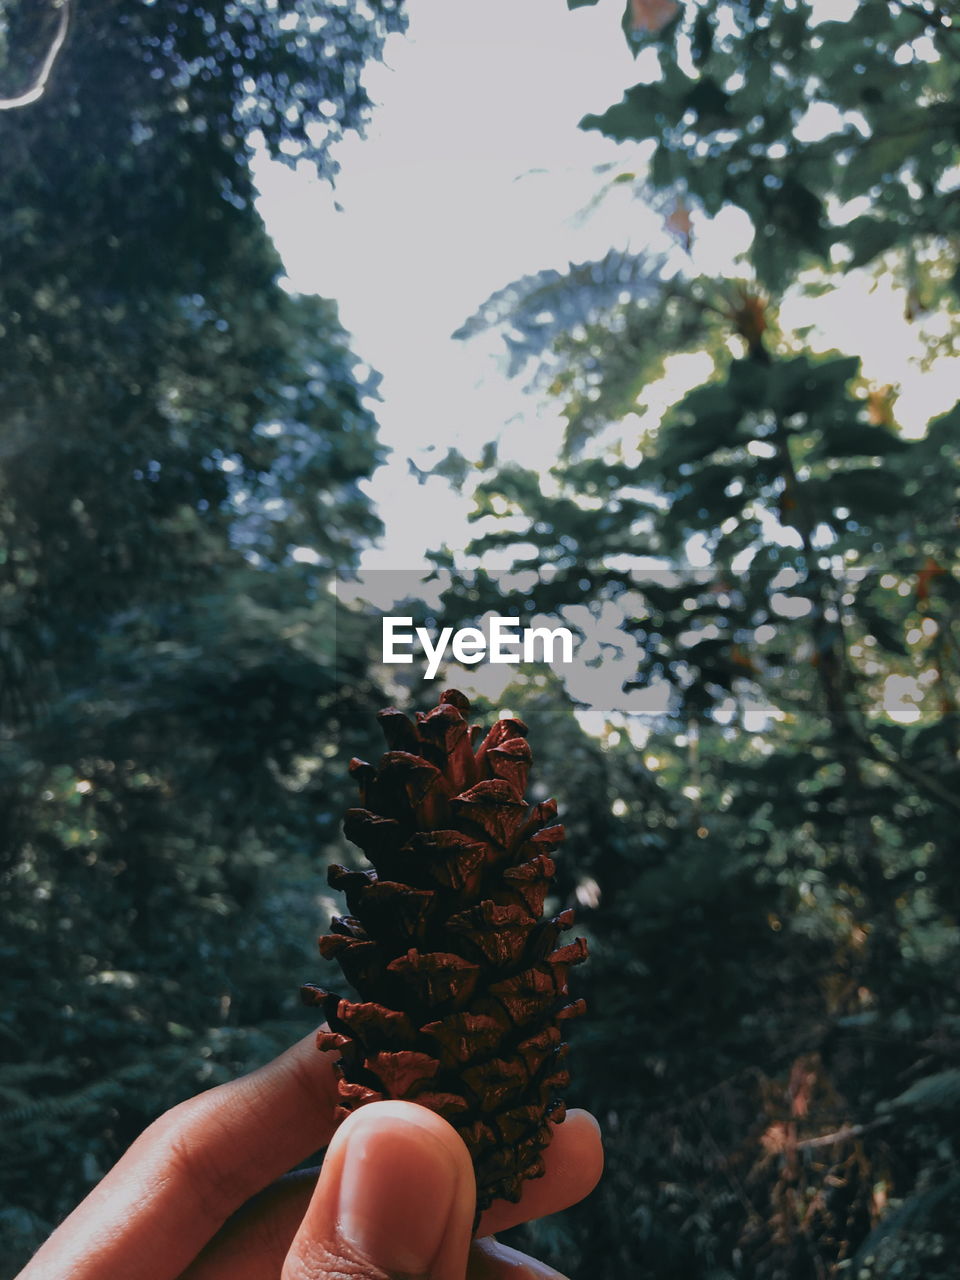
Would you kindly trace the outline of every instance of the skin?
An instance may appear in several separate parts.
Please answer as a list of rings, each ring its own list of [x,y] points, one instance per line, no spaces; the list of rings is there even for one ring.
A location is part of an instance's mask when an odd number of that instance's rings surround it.
[[[483,1215],[474,1241],[475,1184],[469,1154],[455,1130],[438,1115],[412,1102],[369,1103],[335,1127],[335,1055],[317,1053],[313,1033],[261,1069],[183,1102],[153,1123],[36,1254],[17,1280],[340,1280],[562,1280],[558,1272],[495,1241],[493,1233],[569,1206],[588,1194],[600,1177],[603,1162],[598,1125],[586,1111],[570,1111],[545,1153],[545,1177],[526,1182],[520,1203],[495,1202]],[[287,1170],[324,1146],[328,1149],[321,1169],[287,1174]]]

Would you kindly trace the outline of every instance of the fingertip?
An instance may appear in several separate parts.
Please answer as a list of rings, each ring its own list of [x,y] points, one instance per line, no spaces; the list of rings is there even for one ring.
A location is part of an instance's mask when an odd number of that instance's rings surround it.
[[[301,1095],[306,1105],[318,1108],[329,1124],[328,1134],[324,1136],[324,1143],[333,1127],[332,1119],[337,1102],[337,1076],[335,1065],[338,1059],[337,1053],[320,1051],[317,1046],[318,1029],[314,1029],[270,1061],[225,1087],[273,1096],[279,1088]]]
[[[466,1280],[567,1280],[562,1274],[546,1264],[499,1242],[491,1237],[476,1240],[471,1249]]]
[[[387,1100],[363,1105],[344,1120],[327,1149],[318,1185],[290,1252],[355,1267],[365,1266],[379,1273],[423,1274],[437,1280],[462,1276],[471,1239],[475,1202],[475,1186],[470,1156],[461,1139],[443,1118],[417,1103]]]
[[[598,1137],[602,1137],[602,1132],[598,1119],[590,1112],[581,1108],[572,1108],[566,1111],[566,1118],[564,1123],[569,1124],[572,1122],[578,1125],[587,1125],[595,1131]]]
[[[568,1111],[564,1123],[558,1127],[554,1137],[554,1144],[559,1138],[560,1144],[555,1157],[565,1161],[577,1161],[578,1175],[582,1184],[588,1188],[582,1194],[589,1194],[600,1180],[605,1162],[602,1131],[596,1116],[584,1109],[575,1108]]]
[[[425,1141],[437,1143],[443,1148],[460,1173],[471,1173],[472,1167],[469,1152],[456,1130],[437,1113],[418,1103],[398,1100],[382,1100],[369,1103],[352,1112],[339,1126],[330,1145],[331,1152],[348,1142],[356,1143],[358,1133],[369,1133],[381,1143],[386,1135],[395,1133],[403,1138],[404,1142],[417,1142],[422,1134]]]
[[[580,1109],[571,1109],[562,1123],[554,1125],[552,1140],[542,1153],[545,1171],[542,1177],[524,1181],[520,1202],[516,1204],[496,1200],[480,1217],[479,1235],[491,1235],[530,1220],[558,1212],[582,1200],[593,1191],[602,1176],[604,1159],[599,1123],[591,1113]]]

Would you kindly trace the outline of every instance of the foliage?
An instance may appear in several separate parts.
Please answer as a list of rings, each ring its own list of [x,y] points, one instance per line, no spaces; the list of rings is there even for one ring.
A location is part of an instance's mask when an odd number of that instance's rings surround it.
[[[597,960],[585,979],[593,1015],[576,1058],[583,1095],[606,1118],[611,1168],[597,1199],[575,1211],[564,1235],[542,1236],[561,1270],[578,1257],[601,1275],[786,1278],[853,1274],[946,1275],[956,1236],[955,1062],[958,1032],[956,842],[960,772],[960,593],[956,518],[960,481],[956,407],[910,439],[897,424],[895,389],[866,382],[856,352],[818,351],[781,324],[781,302],[806,287],[826,309],[843,273],[879,261],[899,279],[907,324],[938,306],[945,350],[958,333],[950,280],[957,258],[955,183],[958,32],[934,4],[858,4],[842,19],[801,0],[673,5],[630,3],[623,23],[645,78],[616,106],[583,122],[638,148],[636,192],[680,203],[701,220],[735,204],[751,218],[754,241],[731,275],[713,280],[649,264],[642,289],[613,292],[586,266],[525,281],[500,292],[462,332],[499,322],[515,369],[533,370],[570,425],[563,455],[540,471],[486,461],[471,474],[479,534],[468,550],[542,579],[510,595],[484,567],[467,575],[449,551],[436,559],[457,578],[445,601],[452,613],[556,613],[567,620],[619,609],[624,646],[640,652],[625,694],[656,693],[664,710],[641,728],[621,713],[599,741],[577,732],[568,693],[537,690],[533,675],[509,696],[519,714],[548,717],[553,751],[543,765],[580,832],[579,865],[594,886],[581,894]],[[650,382],[675,353],[697,348],[711,356],[712,372],[657,419]]]
[[[502,328],[507,357],[506,372],[511,377],[534,368],[533,382],[562,400],[568,425],[566,445],[576,449],[610,420],[629,410],[645,386],[662,375],[665,354],[694,348],[706,339],[715,308],[705,295],[703,282],[678,281],[663,257],[612,250],[600,261],[575,264],[564,274],[550,268],[523,279],[492,295],[453,335],[464,340],[488,330]]]
[[[368,106],[359,71],[403,19],[392,0],[360,6],[226,2],[170,5],[90,1],[79,12],[44,96],[0,118],[6,162],[0,186],[0,250],[4,258],[0,335],[0,684],[3,809],[0,896],[4,985],[0,1108],[9,1137],[2,1181],[3,1267],[13,1269],[151,1118],[172,1101],[270,1054],[307,1026],[295,999],[315,931],[317,858],[334,835],[341,775],[338,729],[368,719],[377,702],[362,649],[334,642],[339,624],[329,587],[334,568],[348,569],[379,524],[358,484],[380,460],[371,408],[376,380],[361,376],[332,303],[287,292],[280,262],[257,215],[249,162],[257,149],[333,174],[330,148],[343,131],[361,128]],[[29,6],[7,7],[7,54],[34,46]]]
[[[757,231],[751,260],[760,277],[771,287],[782,286],[803,262],[834,255],[850,265],[862,265],[893,246],[913,245],[918,238],[947,241],[956,252],[957,212],[953,191],[958,117],[954,91],[960,36],[947,11],[937,5],[896,0],[852,4],[849,16],[831,17],[831,6],[796,0],[706,0],[680,7],[678,20],[653,30],[628,26],[628,38],[642,59],[646,77],[627,91],[620,103],[581,122],[618,140],[652,140],[649,179],[655,188],[678,188],[713,216],[728,202],[745,210]],[[862,199],[869,208],[851,217]]]
[[[508,359],[567,415],[565,451],[536,470],[449,453],[441,468],[458,487],[475,486],[478,556],[510,554],[542,581],[514,597],[484,568],[446,594],[444,624],[485,613],[621,613],[624,647],[640,646],[629,691],[656,692],[664,710],[641,727],[624,713],[591,735],[567,689],[531,668],[506,695],[537,743],[537,787],[559,797],[570,833],[557,898],[576,903],[595,958],[578,983],[592,1014],[574,1036],[574,1100],[600,1114],[610,1154],[606,1181],[583,1206],[522,1233],[564,1272],[780,1280],[857,1275],[948,1276],[956,1244],[958,710],[960,646],[956,549],[960,407],[911,440],[898,426],[894,393],[862,379],[853,332],[848,353],[815,350],[781,324],[781,303],[800,288],[829,298],[844,272],[889,271],[900,281],[908,323],[930,318],[931,351],[952,350],[955,338],[957,23],[931,0],[860,0],[844,18],[801,0],[629,0],[622,19],[640,81],[584,123],[623,141],[627,168],[614,177],[658,204],[681,242],[730,204],[749,216],[755,239],[734,276],[688,275],[673,256],[623,253],[527,278],[493,296],[461,332],[506,329]],[[257,149],[333,174],[335,140],[366,116],[360,68],[403,19],[392,3],[85,0],[42,98],[0,118],[6,164],[0,183],[0,460],[0,707],[2,726],[0,1108],[10,1151],[0,1181],[3,1267],[13,1270],[152,1116],[175,1099],[266,1058],[308,1025],[293,997],[300,978],[313,975],[319,863],[347,795],[337,738],[361,755],[378,705],[364,624],[333,605],[329,579],[379,527],[358,486],[379,460],[371,398],[330,302],[292,296],[254,209],[250,162]],[[31,84],[56,27],[53,5],[3,5],[3,94]],[[708,353],[713,371],[657,420],[652,389],[678,351]]]

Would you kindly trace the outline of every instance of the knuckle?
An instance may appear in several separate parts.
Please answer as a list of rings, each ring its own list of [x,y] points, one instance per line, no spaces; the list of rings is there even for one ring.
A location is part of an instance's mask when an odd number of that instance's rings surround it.
[[[314,1057],[292,1056],[285,1065],[296,1088],[301,1093],[309,1109],[324,1115],[331,1110],[336,1101],[337,1089],[337,1082],[331,1070],[325,1068],[325,1064],[318,1051]]]
[[[165,1144],[165,1163],[168,1176],[180,1186],[207,1219],[220,1222],[226,1219],[247,1197],[248,1191],[242,1171],[218,1158],[218,1144],[208,1142],[201,1129],[208,1130],[217,1123],[216,1115],[210,1108],[198,1105],[201,1099],[189,1099],[171,1109],[156,1122],[157,1134]]]

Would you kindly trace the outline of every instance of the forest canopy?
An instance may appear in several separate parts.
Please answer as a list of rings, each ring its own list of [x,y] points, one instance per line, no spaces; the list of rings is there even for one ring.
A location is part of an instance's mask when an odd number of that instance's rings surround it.
[[[522,467],[485,441],[437,469],[475,508],[472,545],[433,544],[446,624],[483,617],[618,618],[620,644],[638,658],[599,725],[570,682],[523,666],[502,699],[529,724],[541,794],[556,794],[568,831],[556,905],[574,905],[593,956],[575,980],[591,1011],[573,1033],[571,1102],[599,1115],[609,1153],[606,1180],[583,1205],[519,1232],[525,1246],[570,1275],[721,1280],[952,1276],[960,1182],[955,1135],[960,1089],[957,818],[960,811],[960,404],[942,403],[927,422],[901,421],[896,383],[863,374],[875,284],[896,290],[903,337],[930,371],[955,358],[960,274],[960,18],[933,0],[633,0],[600,4],[635,53],[634,74],[581,122],[620,148],[596,184],[659,211],[667,243],[498,282],[458,335],[501,334],[506,367],[566,420],[563,449]],[[0,896],[4,997],[0,1007],[0,1117],[10,1136],[0,1183],[0,1268],[9,1276],[152,1118],[177,1100],[266,1060],[310,1027],[296,987],[316,970],[327,861],[349,859],[339,831],[350,755],[376,755],[374,711],[394,697],[425,708],[437,692],[383,670],[366,620],[330,592],[383,529],[362,486],[386,455],[376,433],[377,378],[360,363],[332,300],[293,293],[258,211],[251,165],[258,152],[335,177],[338,140],[370,118],[362,69],[407,22],[399,2],[341,0],[88,0],[82,5],[0,3],[0,94],[33,100],[0,113],[0,705]],[[793,317],[834,314],[850,281],[862,289],[862,314],[840,342]],[[710,264],[697,250],[711,223],[733,214],[746,229],[743,252]],[[677,355],[694,353],[700,370],[659,409]],[[575,24],[598,0],[556,0],[559,20]],[[632,714],[637,694],[655,694],[656,713]]]
[[[332,760],[342,719],[365,733],[375,706],[361,654],[334,666],[329,581],[381,527],[359,483],[378,463],[375,380],[358,365],[332,301],[288,293],[279,257],[256,210],[250,163],[257,147],[334,174],[333,141],[369,116],[360,70],[405,19],[391,0],[366,5],[263,3],[89,3],[79,6],[43,96],[0,115],[4,165],[0,185],[0,453],[0,654],[3,1006],[0,1111],[9,1134],[0,1215],[3,1272],[10,1275],[152,1117],[182,1097],[269,1057],[304,1031],[295,993],[318,927],[310,893],[320,849],[337,829],[345,779]],[[54,6],[3,5],[5,94],[20,93],[47,46]]]
[[[603,1014],[584,1035],[590,1099],[607,1113],[611,1173],[592,1204],[573,1211],[577,1240],[611,1242],[610,1274],[777,1277],[948,1274],[959,1181],[951,1126],[957,1087],[957,792],[960,779],[960,407],[948,402],[928,423],[899,423],[896,386],[863,376],[859,342],[890,314],[872,308],[875,283],[898,290],[904,334],[929,368],[954,357],[957,331],[960,27],[938,4],[632,1],[622,17],[638,78],[581,123],[619,142],[623,157],[604,177],[660,211],[675,249],[627,251],[525,277],[491,295],[457,334],[502,333],[504,364],[566,418],[566,446],[540,470],[495,458],[445,459],[444,470],[472,496],[478,533],[467,552],[440,546],[433,559],[453,579],[447,609],[594,618],[619,610],[624,648],[639,657],[600,741],[577,732],[576,710],[532,672],[507,696],[556,743],[555,788],[569,777],[572,826],[587,853],[570,884],[594,942],[587,999]],[[792,322],[798,297],[823,316],[852,279],[861,287],[860,320],[837,347]],[[732,208],[750,220],[745,251],[709,270],[695,252],[698,233]],[[672,356],[707,353],[710,373],[658,410]],[[660,716],[623,715],[634,694],[655,694]]]

